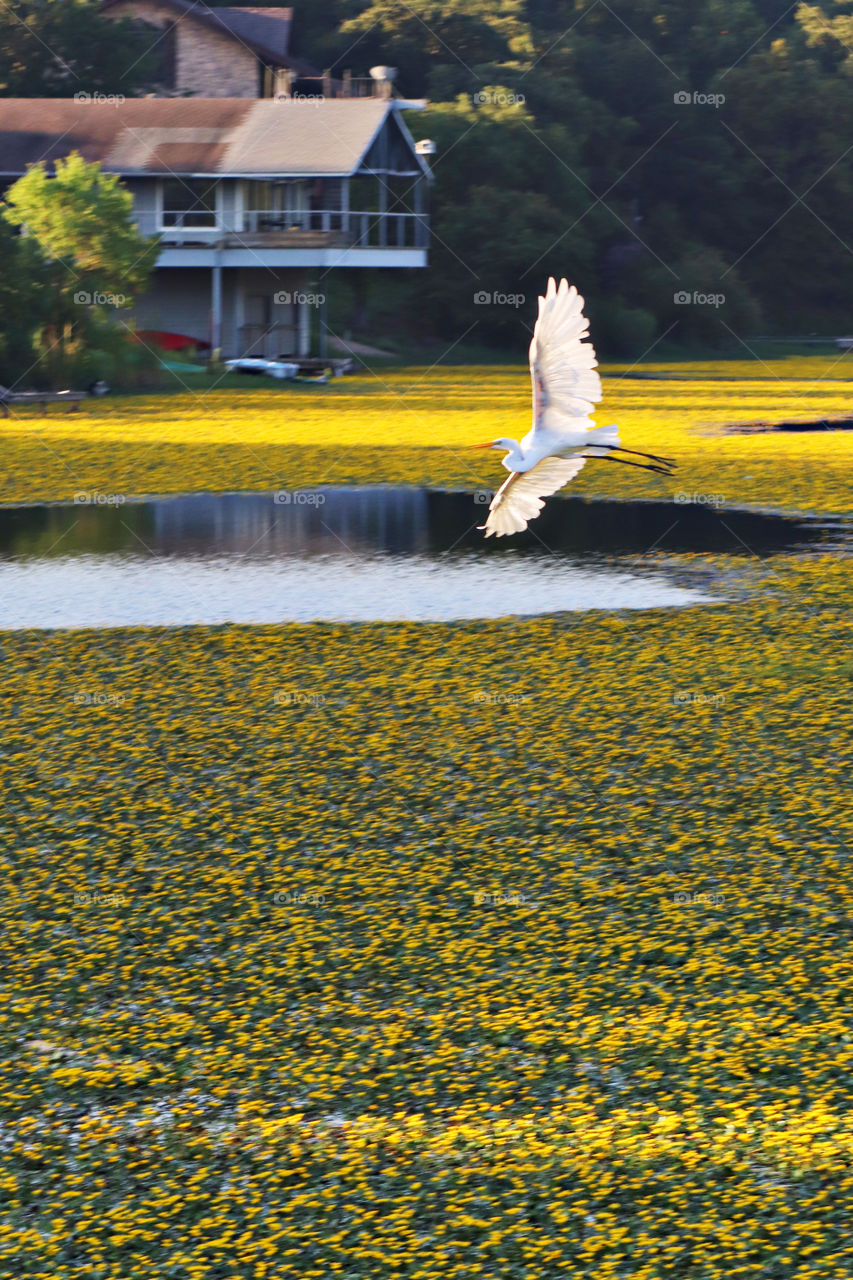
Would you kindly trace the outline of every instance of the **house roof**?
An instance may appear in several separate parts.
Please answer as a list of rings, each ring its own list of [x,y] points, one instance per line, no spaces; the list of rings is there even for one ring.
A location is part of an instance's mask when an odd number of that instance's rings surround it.
[[[191,18],[242,43],[269,65],[292,68],[305,75],[320,74],[312,66],[290,56],[289,49],[293,9],[288,7],[272,8],[211,8],[197,0],[156,0],[158,8],[164,6],[175,11],[176,19]],[[103,0],[101,11],[106,12],[124,0]]]
[[[287,99],[151,98],[128,99],[117,103],[60,99],[4,99],[0,127],[0,174],[21,175],[32,164],[43,160],[50,169],[56,160],[76,150],[88,161],[99,161],[105,171],[126,176],[149,174],[259,176],[349,176],[357,171],[385,122],[397,111],[394,100],[370,98],[310,100]],[[405,167],[395,166],[392,172],[428,171],[415,151],[403,121],[395,132],[396,143],[404,140]]]
[[[247,43],[266,48],[283,59],[288,57],[293,14],[293,8],[224,8],[209,11],[211,16],[227,27],[237,37]]]

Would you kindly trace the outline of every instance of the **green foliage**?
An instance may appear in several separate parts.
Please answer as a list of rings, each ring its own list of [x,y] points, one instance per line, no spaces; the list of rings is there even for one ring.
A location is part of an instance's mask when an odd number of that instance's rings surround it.
[[[150,390],[167,385],[168,377],[156,354],[144,344],[133,341],[126,327],[102,321],[69,335],[60,343],[53,342],[50,328],[37,334],[34,343],[33,365],[26,386],[83,389],[102,379],[113,389],[130,390]]]
[[[0,7],[0,96],[35,97],[66,97],[79,91],[91,93],[133,94],[156,77],[159,56],[151,48],[150,26],[125,20],[118,22],[102,17],[98,0],[4,0]]]
[[[639,361],[653,346],[658,333],[658,323],[654,314],[643,308],[632,308],[607,300],[593,304],[589,309],[590,322],[594,329],[596,347],[617,357]]]
[[[63,291],[85,291],[126,297],[125,306],[130,305],[130,294],[144,288],[156,256],[156,243],[141,234],[133,221],[133,198],[116,176],[102,173],[100,165],[87,162],[75,151],[65,159],[57,162],[54,176],[49,176],[43,163],[36,164],[8,190],[6,219],[24,228],[39,246],[46,260],[66,273]]]
[[[842,219],[850,203],[851,165],[843,125],[853,106],[853,78],[835,73],[846,64],[851,3],[839,4],[831,20],[815,6],[793,7],[777,0],[616,0],[603,7],[572,0],[482,3],[376,0],[319,6],[338,31],[316,45],[329,65],[361,74],[375,61],[397,66],[401,93],[431,98],[430,109],[409,121],[414,133],[435,140],[431,268],[406,283],[408,306],[424,333],[452,341],[476,323],[475,341],[506,339],[517,346],[523,325],[511,312],[471,308],[473,292],[535,295],[549,272],[576,279],[599,321],[602,350],[635,357],[647,337],[729,347],[761,328],[782,333],[848,328],[853,261]],[[725,296],[724,307],[677,306],[673,296],[681,291]],[[296,18],[302,52],[314,57],[314,29]]]
[[[27,238],[17,236],[7,222],[0,218],[0,384],[10,386],[26,375],[36,359],[34,344],[44,306],[45,270],[35,244]]]
[[[816,49],[824,66],[833,69],[840,68],[849,73],[853,67],[853,6],[843,0],[834,0],[835,8],[845,10],[834,17],[827,13],[824,6],[801,4],[797,11],[797,20],[805,35],[809,48]]]
[[[476,340],[504,336],[518,338],[519,308],[514,302],[475,303],[476,294],[532,299],[544,271],[561,270],[579,279],[592,251],[585,219],[585,191],[574,139],[562,125],[552,125],[536,134],[536,121],[521,105],[506,105],[513,91],[496,84],[479,91],[485,100],[474,104],[469,96],[461,95],[454,104],[438,104],[427,111],[417,126],[437,142],[439,156],[453,151],[454,165],[445,175],[434,209],[432,268],[422,286],[424,320],[437,332],[446,331],[448,316],[459,329],[477,325]],[[539,172],[539,157],[544,147],[555,158],[546,175]]]
[[[359,14],[340,25],[341,34],[351,39],[355,34],[361,38],[360,54],[369,53],[373,63],[387,62],[391,49],[394,63],[401,75],[401,82],[421,85],[432,94],[431,75],[435,70],[454,71],[458,91],[479,87],[481,70],[502,65],[511,57],[511,43],[524,35],[523,4],[518,0],[501,0],[497,3],[486,3],[482,0],[416,0],[412,5],[406,0],[375,0]]]
[[[33,346],[34,380],[60,386],[85,365],[88,352],[116,352],[115,331],[128,332],[118,317],[145,288],[157,254],[157,242],[142,235],[132,221],[133,199],[115,176],[102,174],[99,165],[87,163],[77,152],[56,163],[55,176],[50,178],[43,163],[35,165],[8,190],[2,216],[16,288],[36,325],[30,324]],[[4,311],[0,321],[5,343],[24,343]],[[8,225],[23,229],[25,235],[9,238]],[[99,363],[94,376],[102,376]]]

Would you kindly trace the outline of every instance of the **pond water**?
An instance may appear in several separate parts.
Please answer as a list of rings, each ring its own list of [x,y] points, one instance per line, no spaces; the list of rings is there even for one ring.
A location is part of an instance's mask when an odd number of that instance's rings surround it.
[[[552,499],[525,535],[487,541],[475,527],[483,521],[490,495],[376,486],[262,494],[199,494],[132,502],[99,495],[83,503],[0,508],[0,628],[253,623],[324,620],[449,620],[602,608],[628,609],[695,604],[715,599],[692,581],[642,561],[650,551],[719,551],[768,555],[826,536],[818,529],[794,520],[743,512],[720,512],[700,500],[680,504],[591,502],[576,498]]]

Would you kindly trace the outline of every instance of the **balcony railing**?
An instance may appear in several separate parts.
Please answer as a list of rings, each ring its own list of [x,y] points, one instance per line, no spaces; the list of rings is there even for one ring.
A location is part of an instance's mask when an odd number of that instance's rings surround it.
[[[164,211],[160,238],[165,245],[220,244],[230,248],[287,247],[299,248],[322,247],[401,249],[422,249],[428,246],[428,215],[408,212],[344,211],[339,209],[288,212],[269,210],[245,211],[241,220],[242,225],[233,225],[238,219],[217,222],[216,214]]]
[[[340,80],[327,73],[317,77],[299,77],[294,79],[290,93],[279,93],[280,97],[292,97],[297,101],[301,98],[377,97],[389,99],[396,96],[392,84],[388,81],[377,81],[368,77],[353,77],[346,74]]]
[[[215,229],[217,225],[217,213],[212,210],[197,210],[188,211],[164,211],[162,217],[162,223],[165,228],[196,229]]]

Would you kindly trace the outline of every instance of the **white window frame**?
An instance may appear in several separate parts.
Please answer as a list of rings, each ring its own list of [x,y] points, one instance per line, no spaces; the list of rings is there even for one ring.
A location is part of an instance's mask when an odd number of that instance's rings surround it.
[[[215,191],[215,227],[193,224],[184,222],[181,227],[165,226],[163,222],[164,210],[164,186],[165,180],[162,176],[157,183],[156,216],[158,233],[166,233],[177,230],[212,231],[221,230],[223,223],[223,197],[222,180],[218,178],[210,179]],[[190,176],[189,181],[208,181],[204,178],[197,179]],[[182,181],[186,175],[179,175],[176,180]],[[175,180],[174,176],[168,180]]]

